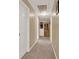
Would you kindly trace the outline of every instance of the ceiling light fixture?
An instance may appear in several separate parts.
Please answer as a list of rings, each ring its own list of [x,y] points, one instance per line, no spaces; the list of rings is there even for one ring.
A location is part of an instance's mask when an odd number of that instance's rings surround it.
[[[51,14],[54,16],[57,14],[55,13]]]
[[[30,13],[30,16],[34,16],[34,14]]]
[[[47,12],[43,12],[39,14],[42,16],[47,16],[49,14]]]

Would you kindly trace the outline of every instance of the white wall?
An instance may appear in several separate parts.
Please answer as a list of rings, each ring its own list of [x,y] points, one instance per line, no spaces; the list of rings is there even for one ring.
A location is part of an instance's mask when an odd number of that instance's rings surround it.
[[[37,15],[36,19],[37,17],[37,39],[39,39],[39,20]]]
[[[20,59],[21,59],[22,55],[23,57],[24,55],[28,49],[29,47],[29,9],[25,7],[25,5],[21,2],[20,1],[19,8],[19,20],[20,18],[19,23],[19,30],[20,34],[19,47],[19,52],[20,56],[19,54]]]
[[[53,15],[51,18],[51,24],[50,22],[51,26],[50,28],[51,34],[50,32],[50,37],[52,44],[55,55],[56,59],[59,59],[59,15]]]

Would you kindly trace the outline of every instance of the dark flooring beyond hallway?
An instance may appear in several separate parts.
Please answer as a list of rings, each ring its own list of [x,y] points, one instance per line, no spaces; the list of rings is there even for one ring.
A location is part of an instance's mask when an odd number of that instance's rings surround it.
[[[39,39],[37,43],[34,47],[30,52],[25,54],[22,59],[55,59],[54,53],[52,48],[51,43],[48,38],[43,38]]]

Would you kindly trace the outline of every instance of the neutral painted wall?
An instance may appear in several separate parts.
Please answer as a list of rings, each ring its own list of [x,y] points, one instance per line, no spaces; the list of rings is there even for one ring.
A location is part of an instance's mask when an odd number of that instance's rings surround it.
[[[29,8],[28,10],[27,6],[23,5],[25,4],[21,2],[19,4],[19,30],[20,34],[19,45],[19,55],[20,59],[23,57],[21,56],[25,56],[24,55],[28,49],[29,47]]]
[[[40,26],[39,21],[38,17],[36,17],[37,19],[37,38],[38,40],[40,35],[39,32],[40,27],[39,24]]]
[[[29,19],[30,23],[29,26],[30,24],[29,32],[30,30],[29,34],[30,32],[29,37],[30,35],[29,44],[29,49],[32,48],[32,47],[37,39],[38,38],[40,37],[36,35],[38,34],[37,30],[38,32],[37,28],[38,30],[37,25],[37,17],[35,16],[35,12],[32,6],[29,2],[28,0],[23,0],[25,4],[29,7],[30,12],[30,16]]]
[[[35,42],[36,40],[37,42],[37,18],[35,16],[34,14],[34,16],[30,16],[30,20],[29,18],[30,22],[30,49],[32,47]]]
[[[36,14],[35,15],[34,11],[32,11],[31,7],[28,6],[30,5],[28,5],[22,1],[21,1],[19,9],[20,16],[19,14],[20,19],[19,17],[20,21],[20,25],[19,23],[20,27],[19,26],[20,30],[20,39],[19,43],[20,41],[19,46],[20,46],[19,49],[20,53],[18,54],[20,54],[20,59],[21,59],[21,57],[23,57],[25,53],[30,51],[30,50],[34,45],[38,38],[39,38],[37,34],[40,34],[36,31],[38,31],[38,24],[37,26],[38,20]],[[22,3],[22,4],[21,5],[21,3]]]
[[[51,40],[54,50],[56,58],[59,59],[59,16],[58,15],[54,15],[53,17],[52,15],[51,22],[51,34],[50,32],[51,38],[50,36]]]

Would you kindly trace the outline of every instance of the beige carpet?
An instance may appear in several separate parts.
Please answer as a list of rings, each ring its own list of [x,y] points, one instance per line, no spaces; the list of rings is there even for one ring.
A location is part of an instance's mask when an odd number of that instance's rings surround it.
[[[22,59],[55,59],[54,53],[50,42],[48,38],[42,38],[40,39],[39,39],[37,43],[34,47],[30,52],[25,54]]]

